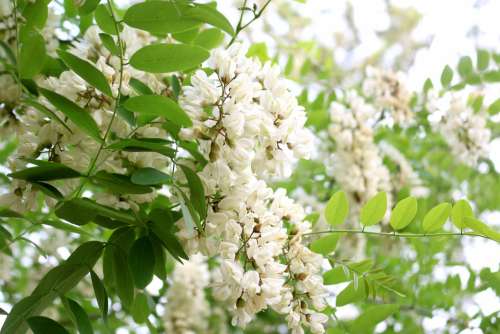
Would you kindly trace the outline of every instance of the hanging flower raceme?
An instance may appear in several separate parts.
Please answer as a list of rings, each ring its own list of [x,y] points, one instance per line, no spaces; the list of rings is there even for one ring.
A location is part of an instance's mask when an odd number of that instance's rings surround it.
[[[457,160],[469,166],[476,166],[480,158],[486,158],[488,155],[488,149],[491,138],[491,131],[487,127],[487,112],[480,110],[476,112],[472,107],[467,105],[467,95],[463,93],[448,93],[439,98],[431,98],[427,106],[431,112],[431,122],[435,130],[440,132]]]
[[[282,189],[274,191],[265,183],[266,178],[288,176],[296,159],[307,157],[311,135],[304,127],[306,119],[305,113],[288,90],[284,81],[279,78],[279,71],[268,63],[263,66],[257,61],[246,57],[244,49],[237,44],[226,50],[215,50],[209,62],[210,70],[197,72],[191,79],[191,86],[185,87],[180,103],[192,118],[194,125],[181,133],[185,138],[197,140],[201,150],[209,162],[199,174],[205,186],[205,194],[209,199],[209,207],[203,233],[196,233],[183,220],[178,223],[180,230],[179,235],[190,253],[201,251],[210,256],[218,255],[219,266],[214,270],[212,286],[214,296],[229,305],[235,325],[244,326],[250,322],[257,313],[270,307],[281,313],[287,314],[290,326],[296,332],[302,332],[302,325],[309,326],[314,333],[321,333],[325,330],[316,319],[323,318],[316,312],[325,306],[324,299],[325,293],[319,271],[322,257],[311,252],[301,241],[301,233],[308,228],[303,209],[289,198]]]

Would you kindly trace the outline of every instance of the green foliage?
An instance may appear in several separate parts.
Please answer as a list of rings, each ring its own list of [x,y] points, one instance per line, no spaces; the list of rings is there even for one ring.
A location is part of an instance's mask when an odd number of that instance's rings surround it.
[[[335,226],[343,224],[348,214],[349,206],[346,194],[342,191],[338,191],[331,197],[327,204],[325,208],[325,217],[327,221],[330,225]]]
[[[360,219],[362,226],[369,226],[374,225],[378,223],[382,220],[385,215],[387,208],[387,194],[384,192],[380,192],[372,198],[361,208]]]
[[[415,197],[410,196],[404,199],[397,203],[391,214],[390,220],[390,224],[393,229],[396,230],[404,229],[407,225],[409,225],[415,216],[417,212],[417,201]]]
[[[141,115],[157,117],[163,117],[176,125],[188,127],[193,124],[187,114],[182,110],[176,102],[166,97],[158,95],[141,95],[130,98],[124,103],[124,107],[132,111]]]
[[[205,49],[195,45],[179,44],[154,44],[142,48],[132,55],[130,62],[132,66],[140,70],[153,73],[165,73],[177,71],[182,71],[195,68],[209,57],[209,53]]]
[[[452,208],[449,203],[441,203],[430,210],[425,216],[422,223],[422,227],[424,232],[428,233],[438,231],[444,224],[447,220],[450,214]]]
[[[311,250],[315,252],[320,254],[327,255],[333,252],[335,249],[340,236],[337,234],[333,234],[333,233],[326,236],[325,236],[313,241],[310,246]]]

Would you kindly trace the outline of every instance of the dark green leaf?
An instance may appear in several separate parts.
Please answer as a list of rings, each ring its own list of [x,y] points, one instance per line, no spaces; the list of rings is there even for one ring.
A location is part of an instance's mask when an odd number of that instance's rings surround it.
[[[107,80],[101,72],[93,65],[87,61],[80,58],[66,51],[62,50],[58,50],[58,55],[70,69],[92,86],[96,88],[108,96],[112,98],[113,97],[111,89]]]
[[[154,168],[147,167],[145,168],[141,168],[135,171],[131,176],[131,180],[134,184],[147,186],[165,184],[171,184],[172,180],[171,176],[160,171]]]
[[[135,322],[139,324],[145,323],[150,313],[150,307],[149,305],[148,296],[143,293],[138,293],[135,298],[134,303],[131,310],[132,316]]]
[[[130,60],[130,64],[137,69],[148,72],[155,73],[165,73],[190,69],[198,66],[209,57],[209,52],[206,50],[198,46],[182,44],[154,44],[142,48],[132,55]]]
[[[95,295],[99,308],[101,311],[103,319],[105,320],[107,319],[108,309],[108,298],[106,290],[102,282],[98,276],[94,271],[90,272],[93,287]]]
[[[133,138],[129,139],[123,139],[113,143],[106,148],[113,150],[122,150],[132,152],[156,152],[171,158],[175,158],[175,150],[170,147],[165,145],[172,143],[170,141],[154,138]]]
[[[137,93],[141,95],[154,95],[154,92],[145,84],[141,81],[137,79],[133,78],[131,78],[129,83],[130,85],[136,92]]]
[[[132,306],[134,298],[134,282],[133,278],[132,273],[129,266],[127,254],[119,247],[113,247],[113,269],[115,282],[118,295],[124,307],[128,309]]]
[[[97,185],[109,189],[112,193],[121,195],[122,194],[141,194],[150,193],[152,190],[152,188],[145,186],[138,185],[132,182],[129,176],[122,175],[118,174],[114,174],[103,171],[99,171],[98,173],[91,177],[91,181]]]
[[[132,97],[125,101],[124,106],[131,111],[141,114],[150,115],[158,117],[163,117],[168,120],[177,125],[187,127],[192,126],[192,121],[183,109],[174,101],[165,96],[157,95],[139,95],[141,96]]]
[[[99,36],[103,44],[110,53],[115,56],[119,57],[120,55],[120,50],[116,43],[111,35],[104,33],[100,33]]]
[[[28,324],[30,328],[33,332],[35,334],[69,334],[69,332],[57,322],[49,318],[40,316],[30,317],[32,318],[27,319]]]
[[[30,181],[48,181],[60,179],[64,179],[80,177],[82,176],[80,173],[62,164],[50,162],[41,166],[32,167],[24,169],[20,171],[9,174],[10,177]]]
[[[151,281],[153,277],[154,270],[155,264],[154,252],[153,247],[148,237],[146,236],[136,240],[132,246],[129,253],[129,264],[134,278],[134,282],[136,287],[142,289],[146,287]]]
[[[191,203],[198,213],[201,220],[205,219],[207,213],[207,209],[205,196],[203,184],[201,180],[197,174],[188,167],[183,165],[178,165],[182,170],[186,177],[189,186]]]
[[[92,200],[85,198],[77,198],[60,203],[55,211],[56,215],[60,218],[67,220],[77,225],[84,225],[94,220],[99,215],[120,221],[124,223],[135,224],[136,220],[134,216],[127,212],[119,210],[99,204]]]
[[[188,259],[187,255],[184,251],[181,244],[177,239],[173,231],[174,222],[170,211],[158,208],[151,210],[150,217],[150,227],[153,232],[163,244],[163,245],[176,260],[180,261],[180,259]]]
[[[186,4],[175,1],[148,1],[144,2],[138,3],[130,7],[126,12],[123,19],[126,24],[132,27],[148,31],[154,34],[161,34],[181,32],[188,30],[200,25],[200,21],[195,18],[189,18],[185,16],[184,12],[187,8]]]
[[[85,133],[97,141],[102,142],[99,129],[94,119],[90,116],[89,112],[79,106],[70,100],[54,92],[41,88],[40,91],[49,101],[53,105],[58,109],[66,116]]]
[[[76,320],[76,325],[78,330],[80,334],[92,334],[93,332],[92,326],[88,316],[84,309],[75,301],[71,299],[68,299],[68,305]]]
[[[34,188],[39,190],[48,196],[54,198],[58,200],[62,200],[64,196],[63,195],[58,189],[50,184],[42,182],[33,181],[32,183],[33,187]]]
[[[155,268],[154,273],[160,280],[165,281],[166,279],[166,255],[161,242],[155,234],[151,233],[149,236],[151,244],[153,248],[155,261]]]

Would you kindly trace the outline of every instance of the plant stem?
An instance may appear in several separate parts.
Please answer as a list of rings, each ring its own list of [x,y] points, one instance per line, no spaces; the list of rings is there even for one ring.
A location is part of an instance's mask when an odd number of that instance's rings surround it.
[[[260,17],[269,4],[270,4],[271,0],[268,0],[258,11],[252,10],[254,15],[254,16],[251,20],[244,24],[243,25],[243,20],[244,12],[249,9],[246,8],[247,0],[244,0],[244,2],[241,8],[240,7],[241,11],[238,23],[236,28],[235,33],[230,41],[227,46],[228,47],[232,45],[235,41],[240,32],[244,30],[246,28],[252,23]]]
[[[310,236],[315,235],[335,233],[340,234],[360,234],[380,236],[391,237],[414,238],[442,237],[460,237],[464,236],[477,237],[481,237],[486,239],[495,241],[495,240],[487,236],[480,234],[469,232],[456,233],[452,232],[444,232],[427,234],[411,233],[382,232],[366,231],[361,230],[341,229],[337,229],[335,230],[317,231],[303,234],[306,236]]]
[[[114,13],[112,3],[111,5],[111,0],[107,0],[107,4],[113,20],[116,34],[117,36],[117,42],[120,53],[119,56],[120,60],[119,71],[119,78],[117,95],[115,99],[114,109],[109,123],[107,127],[102,141],[95,156],[91,162],[86,175],[75,196],[75,198],[79,196],[89,177],[94,170],[98,159],[103,149],[115,118],[118,110],[119,104],[121,97],[121,92],[123,81],[124,55],[124,46],[120,36],[119,24]]]

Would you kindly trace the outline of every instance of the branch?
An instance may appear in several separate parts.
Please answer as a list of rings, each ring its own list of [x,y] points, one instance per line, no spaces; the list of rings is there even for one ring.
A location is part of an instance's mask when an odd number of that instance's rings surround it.
[[[235,41],[240,32],[242,31],[261,16],[266,8],[270,4],[271,0],[268,0],[257,12],[255,8],[253,9],[246,8],[247,0],[243,0],[245,1],[240,9],[241,11],[238,23],[236,28],[235,33],[227,46],[228,47],[232,45]],[[246,10],[251,10],[254,16],[251,20],[244,24],[243,23],[243,17]]]
[[[390,237],[415,238],[421,238],[444,237],[461,237],[465,236],[474,237],[481,237],[490,240],[497,241],[489,237],[481,234],[470,232],[457,233],[451,232],[444,232],[427,234],[413,233],[384,232],[379,232],[359,230],[343,229],[338,229],[334,230],[318,231],[302,234],[305,236],[310,236],[315,235],[336,233],[339,234],[360,234],[380,236]]]

